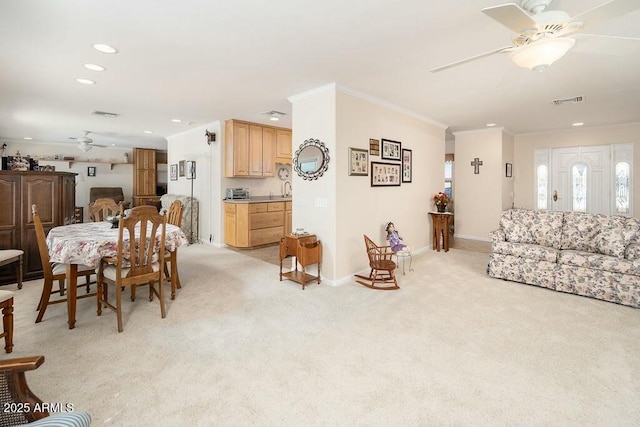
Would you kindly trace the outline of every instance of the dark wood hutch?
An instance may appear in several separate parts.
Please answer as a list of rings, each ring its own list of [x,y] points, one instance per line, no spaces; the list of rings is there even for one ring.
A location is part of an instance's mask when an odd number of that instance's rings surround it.
[[[0,176],[0,249],[22,249],[25,253],[23,262],[24,280],[30,280],[42,277],[42,267],[40,259],[31,211],[31,205],[36,204],[46,233],[55,226],[70,224],[75,222],[75,173],[61,172],[17,171],[10,171],[2,170]],[[14,272],[10,269],[0,269],[0,285],[15,282]]]

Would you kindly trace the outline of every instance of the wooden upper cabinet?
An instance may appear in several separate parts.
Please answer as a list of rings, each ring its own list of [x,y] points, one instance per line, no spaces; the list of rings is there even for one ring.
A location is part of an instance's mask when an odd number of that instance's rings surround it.
[[[276,142],[276,129],[268,127],[263,127],[262,132],[263,137],[262,152],[262,176],[267,177],[273,177],[275,174],[275,164]]]
[[[280,129],[276,129],[276,163],[288,164],[292,164],[292,133],[290,130]]]
[[[156,170],[156,151],[153,149],[146,149],[136,148],[134,152],[136,169],[151,169]]]
[[[235,120],[227,120],[225,124],[225,177],[243,177],[262,178],[275,176],[277,133],[279,128]]]
[[[134,151],[134,162],[135,166],[134,181],[134,187],[133,196],[152,196],[156,195],[157,176],[156,163],[156,150],[152,149],[148,149],[136,148]]]

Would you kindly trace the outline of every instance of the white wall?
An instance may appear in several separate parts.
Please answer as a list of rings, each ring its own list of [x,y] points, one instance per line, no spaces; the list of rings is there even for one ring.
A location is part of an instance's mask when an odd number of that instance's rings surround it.
[[[640,217],[640,123],[594,128],[579,128],[555,132],[528,134],[520,134],[515,136],[514,151],[514,179],[515,205],[520,207],[531,208],[535,207],[534,182],[534,161],[533,154],[535,150],[542,148],[552,148],[630,143],[634,143],[634,153],[633,198],[634,204],[633,209],[634,217]]]
[[[323,242],[323,257],[322,276],[329,281],[338,282],[351,279],[353,273],[369,268],[364,249],[363,233],[382,244],[385,243],[384,223],[393,220],[404,240],[416,250],[430,246],[431,228],[428,212],[432,207],[431,196],[442,189],[444,173],[445,127],[397,108],[368,96],[337,85],[329,85],[313,91],[293,97],[293,129],[294,151],[307,138],[318,138],[327,145],[331,159],[328,171],[316,181],[305,181],[296,175],[294,179],[294,205],[293,218],[294,228],[302,227],[316,234]],[[348,176],[348,147],[369,149],[369,138],[401,141],[402,147],[413,150],[413,182],[394,187],[370,187],[370,176]],[[370,156],[370,161],[384,161],[378,156]]]
[[[199,201],[199,240],[209,243],[212,235],[211,243],[218,242],[222,236],[220,231],[221,205],[222,196],[220,187],[221,173],[221,139],[220,122],[216,121],[211,123],[168,137],[168,152],[167,161],[169,174],[171,164],[178,164],[180,160],[196,162],[196,179],[188,180],[185,176],[179,177],[175,181],[168,179],[168,194],[174,194],[186,196],[191,196],[192,187],[193,183],[193,197]],[[217,133],[216,142],[208,143],[205,134],[205,130]]]
[[[487,241],[489,232],[495,229],[501,212],[505,206],[503,190],[504,179],[503,142],[503,128],[493,128],[471,131],[455,132],[455,191],[453,195],[453,201],[455,205],[455,236],[460,237]],[[474,174],[474,167],[470,164],[476,157],[484,163],[479,167],[479,174]],[[514,170],[518,167],[514,165]]]
[[[18,150],[22,156],[28,155],[37,160],[40,166],[49,165],[55,166],[55,170],[59,172],[70,172],[78,174],[76,190],[76,206],[84,206],[85,222],[87,219],[87,207],[89,203],[89,191],[91,187],[122,187],[125,200],[132,203],[133,187],[133,162],[132,150],[113,147],[96,147],[87,152],[83,152],[77,148],[75,144],[61,144],[25,142],[12,142],[7,142],[7,155],[14,156]],[[106,162],[111,161],[122,162],[126,152],[128,155],[130,164],[117,164],[111,169],[109,164],[97,163],[96,161]],[[58,161],[52,160],[57,154],[61,157],[68,156],[74,156],[76,161],[69,168],[69,161]],[[96,166],[96,177],[90,177],[86,174],[89,166]],[[91,160],[95,162],[84,163]]]

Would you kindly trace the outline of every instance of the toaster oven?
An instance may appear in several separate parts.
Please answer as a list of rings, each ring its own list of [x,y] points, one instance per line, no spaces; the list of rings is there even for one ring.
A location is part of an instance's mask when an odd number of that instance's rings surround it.
[[[226,191],[226,199],[249,199],[249,189],[247,188],[227,188]]]

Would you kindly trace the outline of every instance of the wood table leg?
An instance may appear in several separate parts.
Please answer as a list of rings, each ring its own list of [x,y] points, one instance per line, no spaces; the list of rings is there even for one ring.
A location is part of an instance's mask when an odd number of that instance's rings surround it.
[[[78,265],[76,264],[67,264],[66,272],[67,288],[67,299],[68,317],[68,321],[69,329],[73,329],[75,327],[76,319],[76,315],[77,283],[78,277],[77,273]]]

